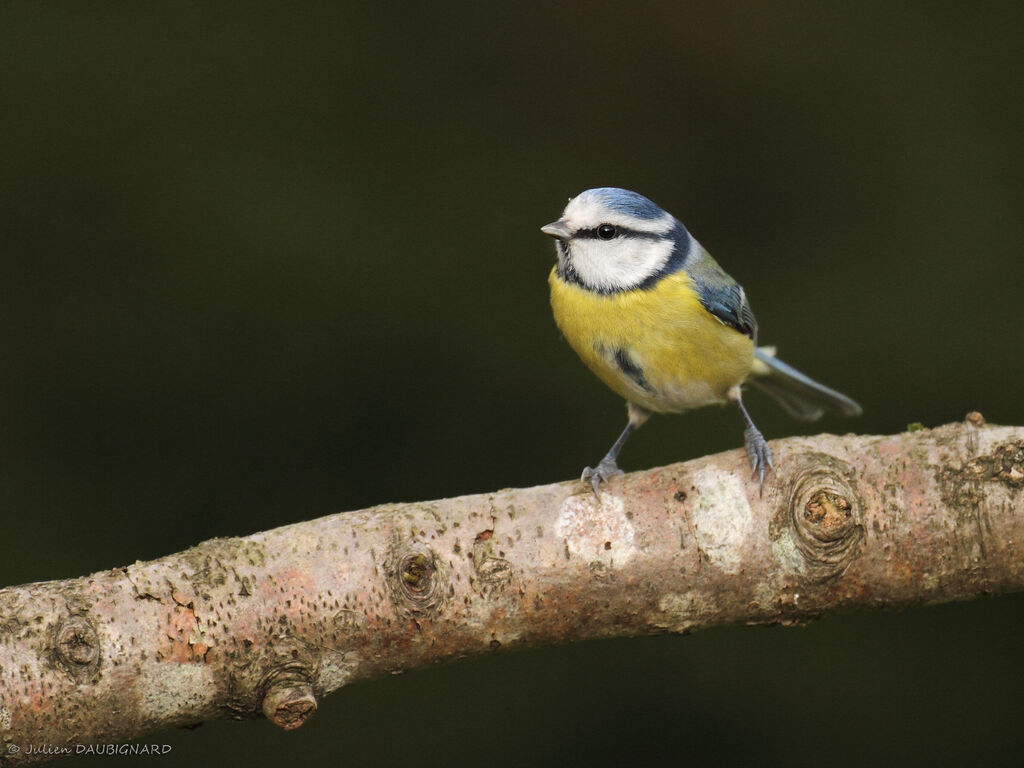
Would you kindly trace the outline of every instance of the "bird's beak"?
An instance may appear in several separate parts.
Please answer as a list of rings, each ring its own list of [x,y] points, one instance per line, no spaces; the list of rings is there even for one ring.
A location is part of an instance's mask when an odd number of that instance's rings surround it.
[[[570,239],[572,235],[571,231],[564,221],[561,219],[541,227],[542,232],[550,236],[560,240],[566,240]]]

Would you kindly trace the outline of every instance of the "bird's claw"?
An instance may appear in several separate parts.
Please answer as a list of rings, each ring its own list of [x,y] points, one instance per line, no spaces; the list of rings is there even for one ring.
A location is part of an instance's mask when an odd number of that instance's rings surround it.
[[[752,469],[752,475],[759,478],[759,489],[762,496],[766,472],[774,469],[770,447],[760,431],[752,426],[745,430],[744,434],[746,450]]]
[[[607,482],[613,477],[623,473],[614,460],[610,460],[606,458],[601,461],[596,468],[586,467],[583,471],[581,477],[581,482],[590,482],[596,496],[600,496],[599,486],[601,482]]]

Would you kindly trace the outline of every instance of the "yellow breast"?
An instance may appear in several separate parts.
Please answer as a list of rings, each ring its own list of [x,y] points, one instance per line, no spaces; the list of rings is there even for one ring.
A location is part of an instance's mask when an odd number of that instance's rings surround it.
[[[666,277],[650,289],[600,295],[561,280],[553,269],[549,277],[552,307],[557,326],[585,364],[615,392],[630,401],[656,412],[676,412],[725,401],[727,391],[747,378],[753,363],[753,341],[715,318],[700,303],[689,276],[683,271]]]

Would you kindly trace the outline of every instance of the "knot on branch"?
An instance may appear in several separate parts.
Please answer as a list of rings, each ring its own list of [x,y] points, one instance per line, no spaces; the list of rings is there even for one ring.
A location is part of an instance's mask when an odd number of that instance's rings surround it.
[[[99,637],[91,622],[84,616],[75,614],[65,617],[58,625],[54,634],[53,653],[58,666],[79,682],[94,675],[99,668],[100,658],[100,646]]]
[[[397,612],[407,614],[423,614],[437,611],[447,599],[451,590],[446,567],[433,550],[417,542],[399,541],[393,544],[387,566],[387,583]]]
[[[317,708],[317,702],[307,670],[303,667],[292,666],[273,673],[263,682],[262,711],[267,719],[286,730],[292,730],[301,726],[314,714]]]
[[[832,456],[820,453],[810,453],[796,458],[798,468],[794,477],[784,520],[774,523],[773,539],[781,539],[784,529],[788,529],[791,541],[800,560],[801,570],[818,579],[824,580],[841,574],[857,555],[864,533],[863,520],[863,505],[855,489],[855,472],[851,466]]]

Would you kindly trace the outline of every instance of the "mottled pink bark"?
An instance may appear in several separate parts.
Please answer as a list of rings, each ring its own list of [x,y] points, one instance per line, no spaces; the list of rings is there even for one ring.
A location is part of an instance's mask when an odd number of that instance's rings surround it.
[[[729,622],[801,622],[835,608],[936,602],[1024,588],[1024,428],[990,427],[974,414],[966,423],[899,435],[795,438],[772,443],[777,469],[760,497],[741,450],[614,479],[599,499],[577,482],[345,513],[241,538],[211,540],[180,554],[78,578],[0,590],[0,764],[27,763],[26,744],[70,745],[133,739],[157,728],[209,719],[266,716],[287,729],[301,725],[323,696],[353,681],[475,654],[597,637],[676,632]]]

